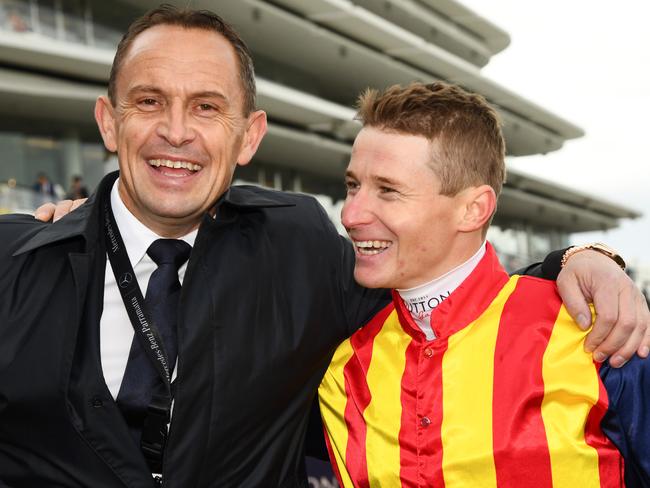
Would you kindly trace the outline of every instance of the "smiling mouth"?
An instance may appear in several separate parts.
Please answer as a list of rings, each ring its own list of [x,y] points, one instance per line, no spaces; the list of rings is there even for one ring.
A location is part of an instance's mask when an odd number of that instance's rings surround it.
[[[383,252],[387,249],[392,245],[391,241],[370,240],[368,241],[353,241],[355,248],[360,255],[369,256],[378,254]]]
[[[149,165],[163,172],[165,175],[178,177],[185,176],[189,174],[193,174],[201,170],[203,166],[187,161],[175,161],[164,159],[152,159],[146,161]],[[167,169],[175,170],[173,171],[167,171]],[[182,171],[175,171],[177,170],[184,170]]]

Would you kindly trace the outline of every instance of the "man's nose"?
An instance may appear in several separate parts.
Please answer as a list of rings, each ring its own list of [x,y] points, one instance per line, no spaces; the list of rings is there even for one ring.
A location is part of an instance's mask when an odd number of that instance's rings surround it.
[[[353,194],[348,194],[341,211],[341,222],[344,227],[348,229],[361,225],[369,223],[372,215],[369,198],[366,192],[359,190]]]
[[[159,123],[157,131],[158,135],[166,140],[171,145],[175,147],[179,147],[192,141],[195,136],[194,130],[191,126],[191,119],[181,103],[171,103],[165,112],[163,120]]]

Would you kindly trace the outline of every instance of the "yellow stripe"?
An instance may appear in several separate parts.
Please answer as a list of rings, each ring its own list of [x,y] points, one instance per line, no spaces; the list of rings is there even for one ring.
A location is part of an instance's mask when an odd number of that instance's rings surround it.
[[[486,487],[496,487],[496,473],[493,454],[492,416],[494,353],[501,314],[506,301],[516,285],[518,277],[512,277],[480,319],[480,323],[474,322],[449,338],[447,350],[443,359],[442,371],[443,387],[443,420],[441,430],[443,450],[443,474],[446,488]]]
[[[597,402],[599,391],[599,381],[597,372],[590,355],[583,350],[583,340],[587,332],[581,331],[563,306],[554,326],[548,346],[543,357],[542,373],[545,386],[545,394],[541,409],[550,453],[553,481],[553,485],[559,487],[600,487],[597,451],[586,443],[584,438],[585,422],[592,406]]]
[[[382,329],[374,341],[373,352],[367,375],[367,381],[371,395],[371,401],[364,413],[364,418],[368,427],[366,441],[366,454],[370,487],[396,487],[401,486],[399,475],[400,471],[400,458],[399,435],[402,409],[401,400],[401,381],[406,362],[405,354],[407,347],[411,341],[411,337],[403,331],[398,319],[397,312],[393,311],[387,319]]]
[[[337,348],[330,365],[319,388],[319,398],[321,412],[334,456],[343,484],[344,488],[353,488],[354,486],[345,467],[346,450],[348,439],[348,432],[344,416],[347,398],[345,390],[344,367],[352,356],[353,350],[349,338]]]

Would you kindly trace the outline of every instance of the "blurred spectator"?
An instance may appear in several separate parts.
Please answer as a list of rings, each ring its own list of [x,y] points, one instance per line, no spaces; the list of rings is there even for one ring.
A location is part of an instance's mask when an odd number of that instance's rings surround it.
[[[20,14],[16,12],[11,12],[8,17],[9,22],[12,28],[16,32],[26,32],[30,30],[28,25],[24,18]]]
[[[48,177],[44,172],[40,172],[37,177],[37,180],[32,187],[34,191],[42,195],[50,197],[56,197],[56,192],[54,184],[50,181]]]
[[[70,187],[68,192],[65,198],[73,200],[83,198],[87,198],[89,195],[87,188],[84,186],[82,176],[77,175],[72,178]]]
[[[26,32],[31,31],[31,28],[28,17],[29,11],[29,3],[14,2],[5,0],[0,0],[0,27],[11,30],[15,32]]]

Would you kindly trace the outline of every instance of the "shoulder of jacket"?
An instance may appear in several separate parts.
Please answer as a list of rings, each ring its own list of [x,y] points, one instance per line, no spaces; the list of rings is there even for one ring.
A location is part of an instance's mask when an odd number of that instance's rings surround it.
[[[313,196],[301,193],[276,190],[254,185],[233,185],[229,190],[226,196],[226,201],[231,204],[236,206],[257,207],[265,208],[284,207],[306,204],[317,201]]]
[[[40,221],[28,214],[6,214],[0,216],[0,248],[3,254],[8,252],[12,253],[39,232],[47,228],[51,224]]]
[[[324,222],[329,226],[329,219],[327,213],[316,197],[307,194],[274,190],[250,185],[240,185],[231,187],[226,197],[226,203],[242,212],[251,211],[263,211],[272,218],[275,217],[278,222],[291,226],[301,226],[312,227],[316,225],[321,227]]]
[[[12,225],[19,226],[39,224],[47,225],[46,224],[36,219],[30,214],[4,214],[0,216],[0,226],[2,226],[2,230],[8,226]]]

